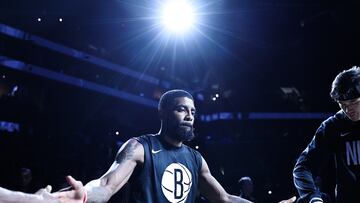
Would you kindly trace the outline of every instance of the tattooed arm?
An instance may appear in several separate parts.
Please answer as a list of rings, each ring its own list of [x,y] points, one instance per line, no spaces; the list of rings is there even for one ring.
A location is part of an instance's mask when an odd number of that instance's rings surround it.
[[[129,139],[120,149],[116,157],[116,159],[110,168],[103,176],[98,179],[91,181],[83,188],[81,182],[78,183],[79,187],[85,189],[87,196],[87,203],[98,203],[107,202],[111,197],[114,194],[128,181],[134,170],[137,165],[144,163],[144,149],[142,145],[138,141],[134,139]],[[82,201],[84,197],[84,194],[75,194],[73,189],[72,191],[60,192],[55,195],[63,202],[69,203],[76,202],[80,200]]]
[[[138,141],[134,139],[129,139],[120,149],[116,157],[116,159],[108,171],[100,178],[92,181],[85,185],[85,187],[87,194],[87,202],[107,202],[113,194],[117,192],[129,179],[133,172],[137,164],[140,164],[144,162],[144,149],[142,145]]]

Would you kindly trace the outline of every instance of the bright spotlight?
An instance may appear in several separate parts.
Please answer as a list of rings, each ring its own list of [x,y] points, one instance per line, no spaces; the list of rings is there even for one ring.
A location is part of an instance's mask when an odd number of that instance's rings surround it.
[[[185,0],[170,0],[165,4],[164,4],[161,17],[162,23],[165,27],[167,29],[172,32],[177,33],[182,33],[186,31],[190,28],[191,28],[195,20],[195,14],[191,4]]]

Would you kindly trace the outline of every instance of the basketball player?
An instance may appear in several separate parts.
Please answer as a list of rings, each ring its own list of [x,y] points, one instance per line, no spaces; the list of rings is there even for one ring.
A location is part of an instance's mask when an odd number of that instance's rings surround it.
[[[360,190],[360,67],[354,67],[338,74],[332,84],[332,89],[330,94],[333,100],[339,104],[341,110],[334,115],[323,122],[317,130],[314,137],[310,143],[300,156],[295,166],[293,174],[295,185],[301,197],[299,201],[304,202],[318,203],[322,202],[321,193],[316,187],[313,177],[317,176],[316,172],[321,171],[321,167],[325,164],[324,162],[334,161],[336,168],[336,199],[338,203],[356,203],[360,202],[359,194]]]
[[[207,163],[199,153],[186,145],[182,142],[192,140],[194,136],[194,123],[195,109],[193,97],[187,92],[182,90],[171,90],[162,95],[159,102],[158,111],[161,122],[161,126],[160,131],[156,134],[145,135],[128,140],[121,148],[118,153],[114,162],[110,168],[101,178],[89,182],[85,186],[87,202],[105,202],[128,182],[131,188],[130,202],[135,203],[157,203],[194,202],[197,191],[197,189],[212,202],[249,202],[234,195],[229,195],[210,173]],[[59,198],[66,201],[73,199],[73,191],[57,193]]]
[[[73,190],[54,194],[63,202],[106,202],[128,182],[130,185],[131,191],[129,203],[193,203],[198,189],[211,202],[247,203],[250,202],[237,196],[228,194],[215,178],[211,174],[208,165],[200,153],[182,143],[194,139],[194,118],[196,111],[192,95],[185,91],[181,90],[172,90],[163,94],[159,102],[158,111],[161,122],[161,126],[160,131],[156,134],[145,135],[128,140],[120,149],[113,164],[110,168],[103,176],[98,179],[91,181],[84,187],[86,192],[82,196],[77,195]]]

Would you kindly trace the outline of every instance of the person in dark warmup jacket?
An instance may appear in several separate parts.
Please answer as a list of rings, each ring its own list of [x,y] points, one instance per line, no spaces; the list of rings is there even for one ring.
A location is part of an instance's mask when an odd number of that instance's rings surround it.
[[[323,122],[317,130],[314,137],[305,150],[303,151],[298,159],[293,171],[294,183],[300,195],[299,202],[316,203],[324,202],[321,196],[321,192],[316,186],[313,178],[321,172],[322,166],[326,166],[326,162],[333,161],[336,168],[336,177],[333,178],[336,180],[336,203],[360,203],[360,198],[359,194],[360,190],[360,67],[354,67],[338,74],[333,82],[330,95],[333,100],[338,103],[341,110]]]

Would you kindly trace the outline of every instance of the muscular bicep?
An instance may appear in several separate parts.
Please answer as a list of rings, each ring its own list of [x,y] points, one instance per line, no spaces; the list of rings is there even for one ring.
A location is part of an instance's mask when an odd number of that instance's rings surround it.
[[[114,162],[106,174],[102,177],[103,181],[107,181],[107,185],[111,186],[116,188],[116,191],[120,189],[128,180],[133,172],[135,168],[138,164],[142,164],[144,160],[144,150],[143,145],[138,142],[136,139],[131,139],[123,145],[118,152]]]
[[[144,159],[144,150],[143,145],[136,140],[137,139],[132,138],[125,143],[123,145],[119,150],[117,154],[115,159],[115,163],[121,164],[126,162],[129,161],[134,161],[137,163],[143,163]]]
[[[120,149],[116,157],[114,162],[106,173],[102,177],[87,184],[86,187],[87,191],[91,194],[94,194],[98,192],[106,193],[106,196],[109,198],[120,189],[121,189],[124,184],[128,181],[132,174],[135,168],[138,164],[142,164],[144,160],[144,150],[143,145],[138,142],[136,139],[131,139],[125,143]]]

